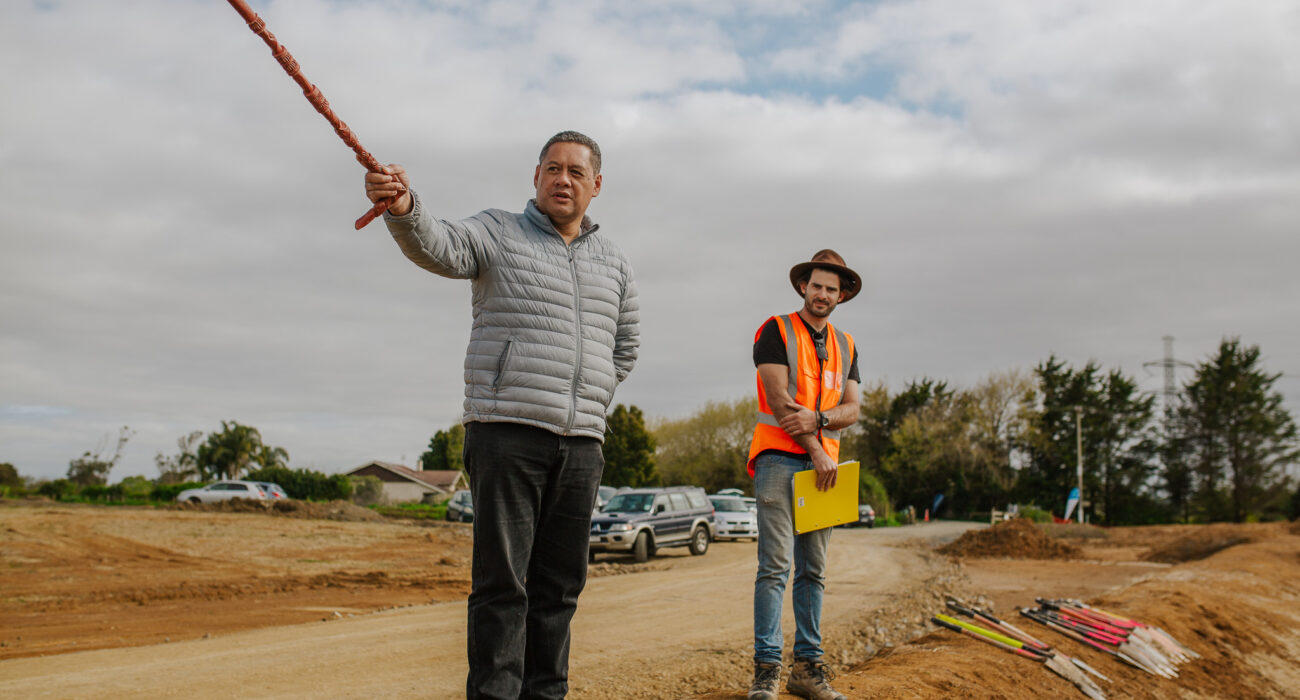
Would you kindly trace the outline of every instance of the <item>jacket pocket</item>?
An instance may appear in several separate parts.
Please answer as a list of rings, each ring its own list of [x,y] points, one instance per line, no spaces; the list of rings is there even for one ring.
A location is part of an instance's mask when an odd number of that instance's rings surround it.
[[[495,376],[491,386],[493,393],[499,391],[503,376],[513,348],[513,338],[507,340],[501,354],[498,359]]]

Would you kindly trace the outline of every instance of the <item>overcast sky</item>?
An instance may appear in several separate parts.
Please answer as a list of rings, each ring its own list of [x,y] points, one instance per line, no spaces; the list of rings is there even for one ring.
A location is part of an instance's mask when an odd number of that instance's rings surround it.
[[[968,387],[995,371],[1032,367],[1051,356],[1123,370],[1150,392],[1161,390],[1162,335],[1173,335],[1179,360],[1204,361],[1227,334],[1260,346],[1292,413],[1300,413],[1300,234],[1300,6],[1288,0],[939,1],[679,0],[637,2],[490,0],[261,0],[251,3],[365,145],[380,161],[404,163],[424,201],[444,218],[463,218],[486,208],[523,209],[540,145],[557,130],[580,129],[604,149],[604,188],[589,212],[629,255],[639,280],[643,316],[641,361],[614,398],[654,417],[685,417],[709,400],[741,398],[753,392],[752,333],[769,316],[798,308],[787,270],[830,246],[864,277],[864,292],[831,317],[859,340],[863,378],[897,388],[922,375]],[[432,276],[404,259],[381,223],[354,232],[351,222],[366,209],[360,165],[229,5],[218,0],[21,0],[0,4],[0,457],[28,476],[53,478],[123,424],[137,430],[112,478],[157,474],[153,458],[191,430],[217,431],[223,418],[257,426],[267,442],[288,449],[292,466],[340,473],[375,458],[413,464],[434,431],[459,420],[470,315],[468,283]]]

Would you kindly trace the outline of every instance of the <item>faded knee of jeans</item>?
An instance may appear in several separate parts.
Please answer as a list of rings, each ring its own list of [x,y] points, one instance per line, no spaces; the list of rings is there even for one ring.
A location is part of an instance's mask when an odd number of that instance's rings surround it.
[[[770,561],[766,562],[760,561],[756,571],[756,580],[774,580],[783,583],[789,578],[790,567],[788,561],[783,563],[782,562]]]
[[[823,573],[819,571],[815,572],[810,570],[806,570],[798,577],[805,582],[824,589],[825,577]]]

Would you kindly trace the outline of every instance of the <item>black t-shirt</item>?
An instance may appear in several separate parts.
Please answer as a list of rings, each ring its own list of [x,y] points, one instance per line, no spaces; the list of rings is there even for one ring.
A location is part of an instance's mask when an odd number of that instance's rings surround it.
[[[788,366],[786,347],[781,335],[777,318],[772,318],[764,325],[758,339],[753,346],[753,357],[755,365],[771,363]],[[858,353],[855,345],[848,376],[849,380],[860,382],[860,377],[858,365]],[[824,335],[824,331],[820,333],[811,328],[802,317],[796,315],[805,326],[813,338],[817,340]]]

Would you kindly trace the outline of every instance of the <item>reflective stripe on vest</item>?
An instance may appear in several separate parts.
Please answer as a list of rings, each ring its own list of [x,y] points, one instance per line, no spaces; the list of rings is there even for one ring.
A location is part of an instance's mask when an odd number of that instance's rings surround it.
[[[774,318],[778,323],[786,347],[788,371],[787,390],[793,401],[811,410],[829,410],[841,402],[851,369],[854,347],[853,338],[828,324],[828,365],[822,366],[818,363],[810,332],[793,314]],[[752,477],[754,460],[761,451],[772,449],[794,453],[805,453],[804,449],[780,428],[779,423],[766,402],[765,390],[760,376],[758,380],[759,396],[759,410],[747,466]],[[821,430],[819,434],[822,447],[833,460],[838,460],[840,430]],[[800,385],[801,376],[817,379]],[[755,343],[761,335],[765,322],[756,335]],[[807,362],[808,366],[801,372],[801,362]],[[821,407],[816,406],[819,392],[821,397]],[[800,401],[800,389],[805,393]]]

